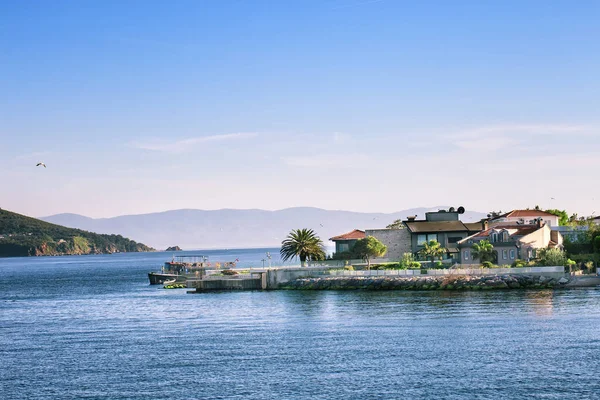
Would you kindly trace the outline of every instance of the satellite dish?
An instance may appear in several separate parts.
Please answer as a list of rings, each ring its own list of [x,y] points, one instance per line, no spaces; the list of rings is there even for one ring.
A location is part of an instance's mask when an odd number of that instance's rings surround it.
[[[465,208],[463,206],[459,206],[461,207],[458,207],[457,212],[460,214],[464,214],[465,212]]]
[[[455,212],[456,211],[454,207],[450,207],[449,210],[449,212]]]

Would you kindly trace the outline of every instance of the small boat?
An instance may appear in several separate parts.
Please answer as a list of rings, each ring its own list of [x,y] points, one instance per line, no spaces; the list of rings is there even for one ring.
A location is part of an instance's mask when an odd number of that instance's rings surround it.
[[[172,283],[182,283],[186,282],[188,278],[201,278],[206,275],[206,270],[214,270],[222,268],[227,269],[235,268],[237,260],[233,262],[216,262],[212,265],[207,256],[199,255],[187,255],[185,256],[173,256],[172,260],[165,263],[159,272],[149,272],[148,277],[151,285],[162,284],[166,284],[170,281],[175,281]]]

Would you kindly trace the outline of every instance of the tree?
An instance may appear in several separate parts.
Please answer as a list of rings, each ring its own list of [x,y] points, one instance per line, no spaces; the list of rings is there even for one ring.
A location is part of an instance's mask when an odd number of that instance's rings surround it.
[[[385,227],[388,229],[404,229],[404,224],[403,224],[401,219],[398,219]]]
[[[546,212],[555,215],[559,217],[559,225],[561,226],[565,226],[569,224],[569,217],[566,211],[567,210],[549,209],[544,211]]]
[[[566,255],[564,251],[557,248],[551,248],[547,249],[542,249],[538,251],[539,259],[541,264],[547,266],[561,266],[566,265],[567,261]]]
[[[353,251],[356,255],[358,257],[366,260],[368,265],[368,269],[370,269],[370,265],[371,258],[382,257],[387,251],[387,246],[386,246],[373,236],[368,236],[363,239],[359,239],[353,247]]]
[[[441,257],[446,251],[446,249],[442,247],[440,243],[435,240],[430,241],[425,243],[424,248],[419,251],[424,257],[429,258],[430,256],[432,266],[433,268],[434,262],[436,257]]]
[[[300,260],[303,267],[305,265],[306,260],[319,260],[325,258],[325,251],[322,240],[318,237],[312,229],[299,229],[291,231],[283,242],[280,251],[280,253],[283,262],[298,257]]]
[[[473,244],[472,249],[472,256],[479,259],[481,263],[488,262],[494,262],[494,250],[493,246],[488,240],[483,240],[478,243]]]

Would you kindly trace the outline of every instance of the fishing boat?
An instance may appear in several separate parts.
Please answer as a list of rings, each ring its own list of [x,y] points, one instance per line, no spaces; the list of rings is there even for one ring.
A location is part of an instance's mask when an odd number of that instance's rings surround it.
[[[222,268],[227,269],[235,268],[237,260],[232,262],[219,262],[211,263],[205,255],[186,255],[184,256],[173,256],[172,260],[166,262],[160,271],[147,273],[151,285],[160,284],[164,284],[169,281],[173,281],[177,283],[182,283],[186,282],[188,278],[201,278],[206,275],[208,270],[214,270]]]

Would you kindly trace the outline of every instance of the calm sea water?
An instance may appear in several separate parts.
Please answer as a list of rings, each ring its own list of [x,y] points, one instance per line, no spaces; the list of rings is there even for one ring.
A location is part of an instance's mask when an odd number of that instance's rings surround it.
[[[148,285],[146,273],[160,266],[170,253],[145,253],[96,256],[0,259],[0,399],[409,399],[587,399],[600,399],[600,290],[480,292],[299,292],[288,291],[194,294]],[[260,265],[266,250],[208,251],[211,260],[240,258],[241,266]]]

